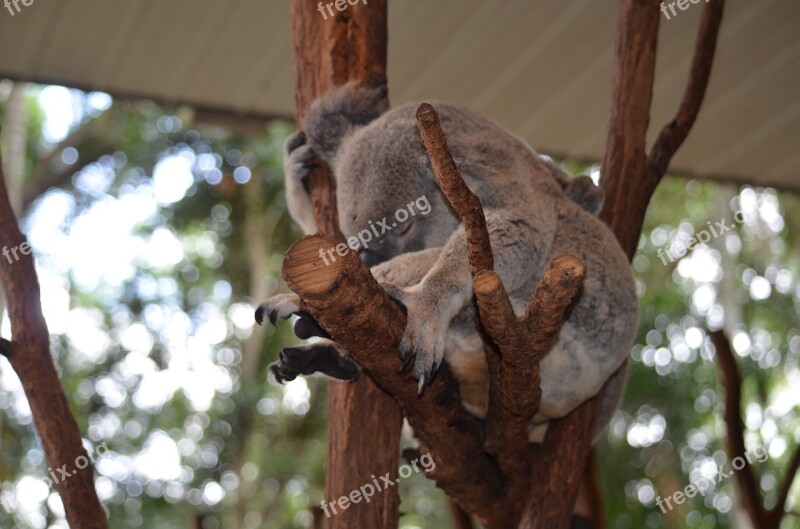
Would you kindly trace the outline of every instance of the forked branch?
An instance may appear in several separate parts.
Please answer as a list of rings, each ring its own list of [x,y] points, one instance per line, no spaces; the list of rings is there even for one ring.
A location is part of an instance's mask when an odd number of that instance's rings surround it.
[[[468,253],[473,279],[473,286],[482,325],[491,341],[485,348],[490,377],[489,407],[486,422],[485,450],[498,461],[510,486],[509,499],[516,511],[520,512],[531,485],[531,461],[527,428],[539,408],[541,398],[540,377],[540,362],[555,342],[567,309],[581,288],[585,273],[583,263],[576,256],[564,255],[556,257],[544,273],[524,314],[517,318],[500,278],[493,270],[493,256],[484,212],[479,199],[465,183],[449,150],[438,114],[432,105],[424,103],[418,107],[416,115],[421,138],[431,160],[432,168],[445,198],[461,218],[467,237]]]
[[[448,495],[490,528],[512,527],[513,513],[503,507],[506,487],[498,467],[482,450],[482,429],[479,421],[462,407],[456,380],[445,364],[420,397],[413,379],[406,373],[400,373],[401,362],[397,355],[386,353],[396,351],[405,328],[406,316],[398,304],[390,299],[355,253],[350,250],[345,256],[325,265],[319,256],[320,252],[338,244],[338,239],[314,234],[297,241],[287,252],[283,266],[283,276],[290,288],[301,297],[303,310],[310,314],[360,365],[364,373],[398,401],[421,444],[420,451],[430,453],[436,465],[430,475]]]

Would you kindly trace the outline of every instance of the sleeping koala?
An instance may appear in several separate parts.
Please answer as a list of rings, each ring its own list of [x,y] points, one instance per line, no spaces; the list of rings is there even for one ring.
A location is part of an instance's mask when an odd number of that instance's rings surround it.
[[[459,380],[464,403],[471,412],[482,417],[487,410],[488,372],[480,335],[476,328],[477,312],[474,303],[465,232],[459,220],[442,196],[415,124],[416,103],[389,110],[384,86],[370,88],[349,84],[314,103],[306,118],[306,130],[288,139],[285,166],[289,211],[308,234],[317,231],[304,181],[318,156],[330,165],[336,177],[340,230],[349,239],[364,229],[425,197],[431,209],[427,215],[415,215],[384,233],[379,240],[359,249],[360,256],[390,295],[405,306],[409,317],[397,354],[406,364],[414,360],[412,373],[422,391],[445,360]],[[609,228],[596,217],[602,205],[602,193],[587,176],[572,179],[509,132],[477,114],[449,103],[434,102],[453,156],[467,185],[479,197],[485,213],[497,273],[501,278],[517,314],[522,314],[546,266],[559,254],[574,254],[585,262],[586,276],[582,293],[571,308],[556,343],[541,363],[542,404],[534,422],[540,424],[566,414],[597,393],[612,374],[617,382],[603,409],[606,421],[616,406],[626,375],[621,367],[634,339],[637,322],[637,300],[629,262]],[[297,375],[320,371],[337,378],[351,379],[358,375],[357,366],[328,339],[308,346],[285,349],[271,369],[279,381],[292,379]],[[299,298],[292,293],[273,297],[257,309],[257,321],[268,315],[272,322],[299,312]],[[308,318],[301,318],[294,327],[299,337],[326,336]]]

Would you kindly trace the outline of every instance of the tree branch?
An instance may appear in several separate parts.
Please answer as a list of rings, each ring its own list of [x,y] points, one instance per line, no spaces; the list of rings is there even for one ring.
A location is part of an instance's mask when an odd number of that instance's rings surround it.
[[[558,256],[546,269],[524,314],[517,318],[500,278],[493,270],[493,256],[484,213],[480,201],[463,180],[448,147],[438,114],[432,105],[423,102],[418,108],[416,114],[419,131],[444,197],[457,213],[465,229],[474,289],[482,325],[493,343],[485,347],[490,377],[489,408],[486,421],[485,451],[497,459],[507,479],[512,506],[519,512],[524,504],[531,480],[528,428],[540,405],[540,362],[552,346],[561,327],[567,307],[571,304],[582,284],[585,272],[582,262],[574,256]]]
[[[491,374],[486,446],[487,452],[497,457],[503,470],[512,482],[511,488],[525,484],[530,478],[530,458],[525,456],[529,451],[528,427],[539,408],[541,398],[540,375],[540,363],[555,342],[566,312],[582,285],[586,273],[582,262],[574,256],[564,255],[556,258],[545,271],[524,314],[516,318],[499,276],[493,272],[481,272],[474,278],[474,288],[482,324],[500,351],[499,371]]]
[[[302,298],[302,309],[310,314],[362,367],[362,371],[398,401],[421,443],[420,452],[429,452],[436,464],[435,470],[429,474],[450,497],[474,515],[489,529],[512,527],[514,514],[504,507],[506,488],[498,466],[482,451],[482,429],[478,420],[467,412],[461,404],[457,382],[445,363],[436,378],[420,397],[415,382],[405,373],[400,373],[401,362],[398,356],[388,352],[397,350],[406,322],[405,314],[397,303],[390,299],[353,250],[327,265],[320,258],[320,252],[338,244],[339,239],[320,235],[306,236],[291,246],[286,255],[283,266],[283,276],[290,288]]]
[[[635,254],[646,210],[653,192],[664,173],[648,168],[645,147],[645,140],[651,106],[660,13],[657,0],[621,0],[615,49],[615,66],[612,85],[612,101],[605,155],[602,164],[601,181],[606,197],[601,217],[611,228],[630,260]],[[577,477],[586,463],[594,431],[594,420],[599,412],[603,394],[610,390],[608,382],[601,392],[565,417],[550,424],[543,449],[543,453],[561,453],[559,458],[537,459],[534,471],[544,476],[556,476],[555,480],[545,484],[539,493],[565,498],[570,504],[574,503],[578,490]],[[535,497],[523,517],[523,527],[566,527],[569,522],[568,515],[548,504],[545,511],[535,508],[543,502]],[[698,67],[691,75],[702,75],[702,68],[710,68],[710,62],[697,60]],[[669,161],[665,151],[659,162],[665,169]],[[690,86],[705,89],[705,83],[690,82]],[[688,121],[682,120],[687,133],[692,124]],[[669,137],[678,145],[684,138]],[[710,0],[716,4],[722,0]]]
[[[796,447],[794,454],[788,467],[779,491],[776,504],[771,513],[772,522],[776,528],[780,525],[781,519],[788,513],[784,510],[792,485],[800,467],[800,447]]]
[[[461,175],[450,152],[441,125],[438,114],[431,104],[423,103],[417,108],[416,117],[419,132],[432,164],[433,169],[444,196],[456,211],[464,226],[468,242],[469,261],[471,265],[473,278],[479,272],[493,269],[493,256],[483,209],[477,196],[468,188]]]
[[[48,465],[52,468],[74,469],[78,458],[87,456],[77,424],[71,412],[50,354],[48,330],[41,310],[40,291],[32,254],[26,255],[18,250],[21,259],[10,262],[6,257],[0,258],[0,276],[6,296],[13,337],[13,355],[6,356],[20,380],[29,403],[36,431],[40,438]],[[83,469],[79,469],[68,479],[62,480],[54,485],[61,497],[70,526],[77,529],[107,529],[104,511],[95,492],[92,464]],[[10,204],[0,161],[0,242],[11,248],[18,248],[26,241],[19,229]],[[3,344],[7,350],[9,343]]]
[[[566,310],[578,293],[585,275],[583,264],[577,257],[566,255],[557,257],[545,271],[524,314],[517,318],[500,278],[493,270],[493,257],[484,212],[478,198],[465,183],[450,153],[438,114],[431,104],[422,103],[416,111],[417,125],[443,195],[459,216],[467,234],[468,253],[473,279],[473,286],[482,325],[492,342],[485,347],[490,377],[489,409],[486,420],[485,451],[497,460],[507,480],[508,498],[512,510],[520,514],[530,493],[532,475],[528,428],[539,407],[541,398],[540,377],[540,362],[552,346],[561,327]]]
[[[686,88],[675,118],[663,128],[654,144],[647,161],[649,173],[659,178],[666,173],[668,164],[688,135],[698,115],[709,82],[724,5],[724,0],[712,0],[705,5],[698,33],[694,55]]]
[[[716,351],[718,363],[721,371],[725,393],[725,407],[724,418],[727,428],[726,442],[729,455],[732,458],[746,453],[744,438],[745,429],[741,414],[741,390],[742,380],[736,360],[728,339],[722,330],[710,332],[710,337]],[[745,465],[743,469],[736,471],[736,477],[742,498],[742,503],[754,526],[767,529],[767,512],[763,505],[763,500],[757,479],[750,465]]]

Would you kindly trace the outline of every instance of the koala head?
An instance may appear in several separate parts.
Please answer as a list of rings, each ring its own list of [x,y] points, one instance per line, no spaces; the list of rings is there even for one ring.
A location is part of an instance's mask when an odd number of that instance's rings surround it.
[[[425,170],[421,164],[430,164],[418,145],[398,146],[397,139],[403,137],[383,128],[380,120],[363,132],[359,131],[346,143],[337,159],[335,171],[337,176],[337,202],[341,229],[348,241],[355,236],[358,240],[358,251],[366,265],[373,266],[400,254],[443,246],[459,224],[457,217],[445,202],[429,168]],[[384,136],[391,136],[395,141],[385,141]]]

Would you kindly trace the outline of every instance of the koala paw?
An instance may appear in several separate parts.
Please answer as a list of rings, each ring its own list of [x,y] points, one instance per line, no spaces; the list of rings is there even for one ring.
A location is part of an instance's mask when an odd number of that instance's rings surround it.
[[[280,294],[271,298],[258,307],[255,314],[255,319],[258,324],[262,326],[265,316],[269,319],[272,325],[276,325],[277,321],[288,319],[294,314],[299,318],[294,322],[293,329],[296,336],[301,339],[307,339],[314,337],[331,338],[316,322],[310,315],[300,310],[300,298],[296,294],[290,293],[288,294]]]
[[[398,348],[398,354],[403,363],[402,369],[406,368],[414,357],[413,377],[419,382],[418,390],[420,394],[431,382],[442,363],[444,356],[447,332],[452,317],[448,317],[440,309],[438,305],[425,297],[421,290],[413,288],[409,289],[402,289],[387,283],[381,283],[388,295],[406,307],[407,311],[407,321],[405,331]]]
[[[266,315],[274,326],[279,319],[283,320],[288,319],[294,314],[298,314],[300,310],[300,300],[299,295],[292,293],[280,294],[272,297],[260,305],[255,312],[255,319],[258,324],[262,325]]]
[[[294,179],[305,184],[309,174],[318,164],[318,155],[306,142],[306,135],[301,131],[293,134],[288,138],[285,144],[286,155],[284,164],[286,172]]]
[[[319,372],[335,379],[350,381],[357,379],[360,373],[359,366],[349,357],[330,343],[318,343],[309,345],[285,348],[280,352],[278,361],[272,364],[269,368],[279,383],[293,380],[299,375],[308,375]]]

